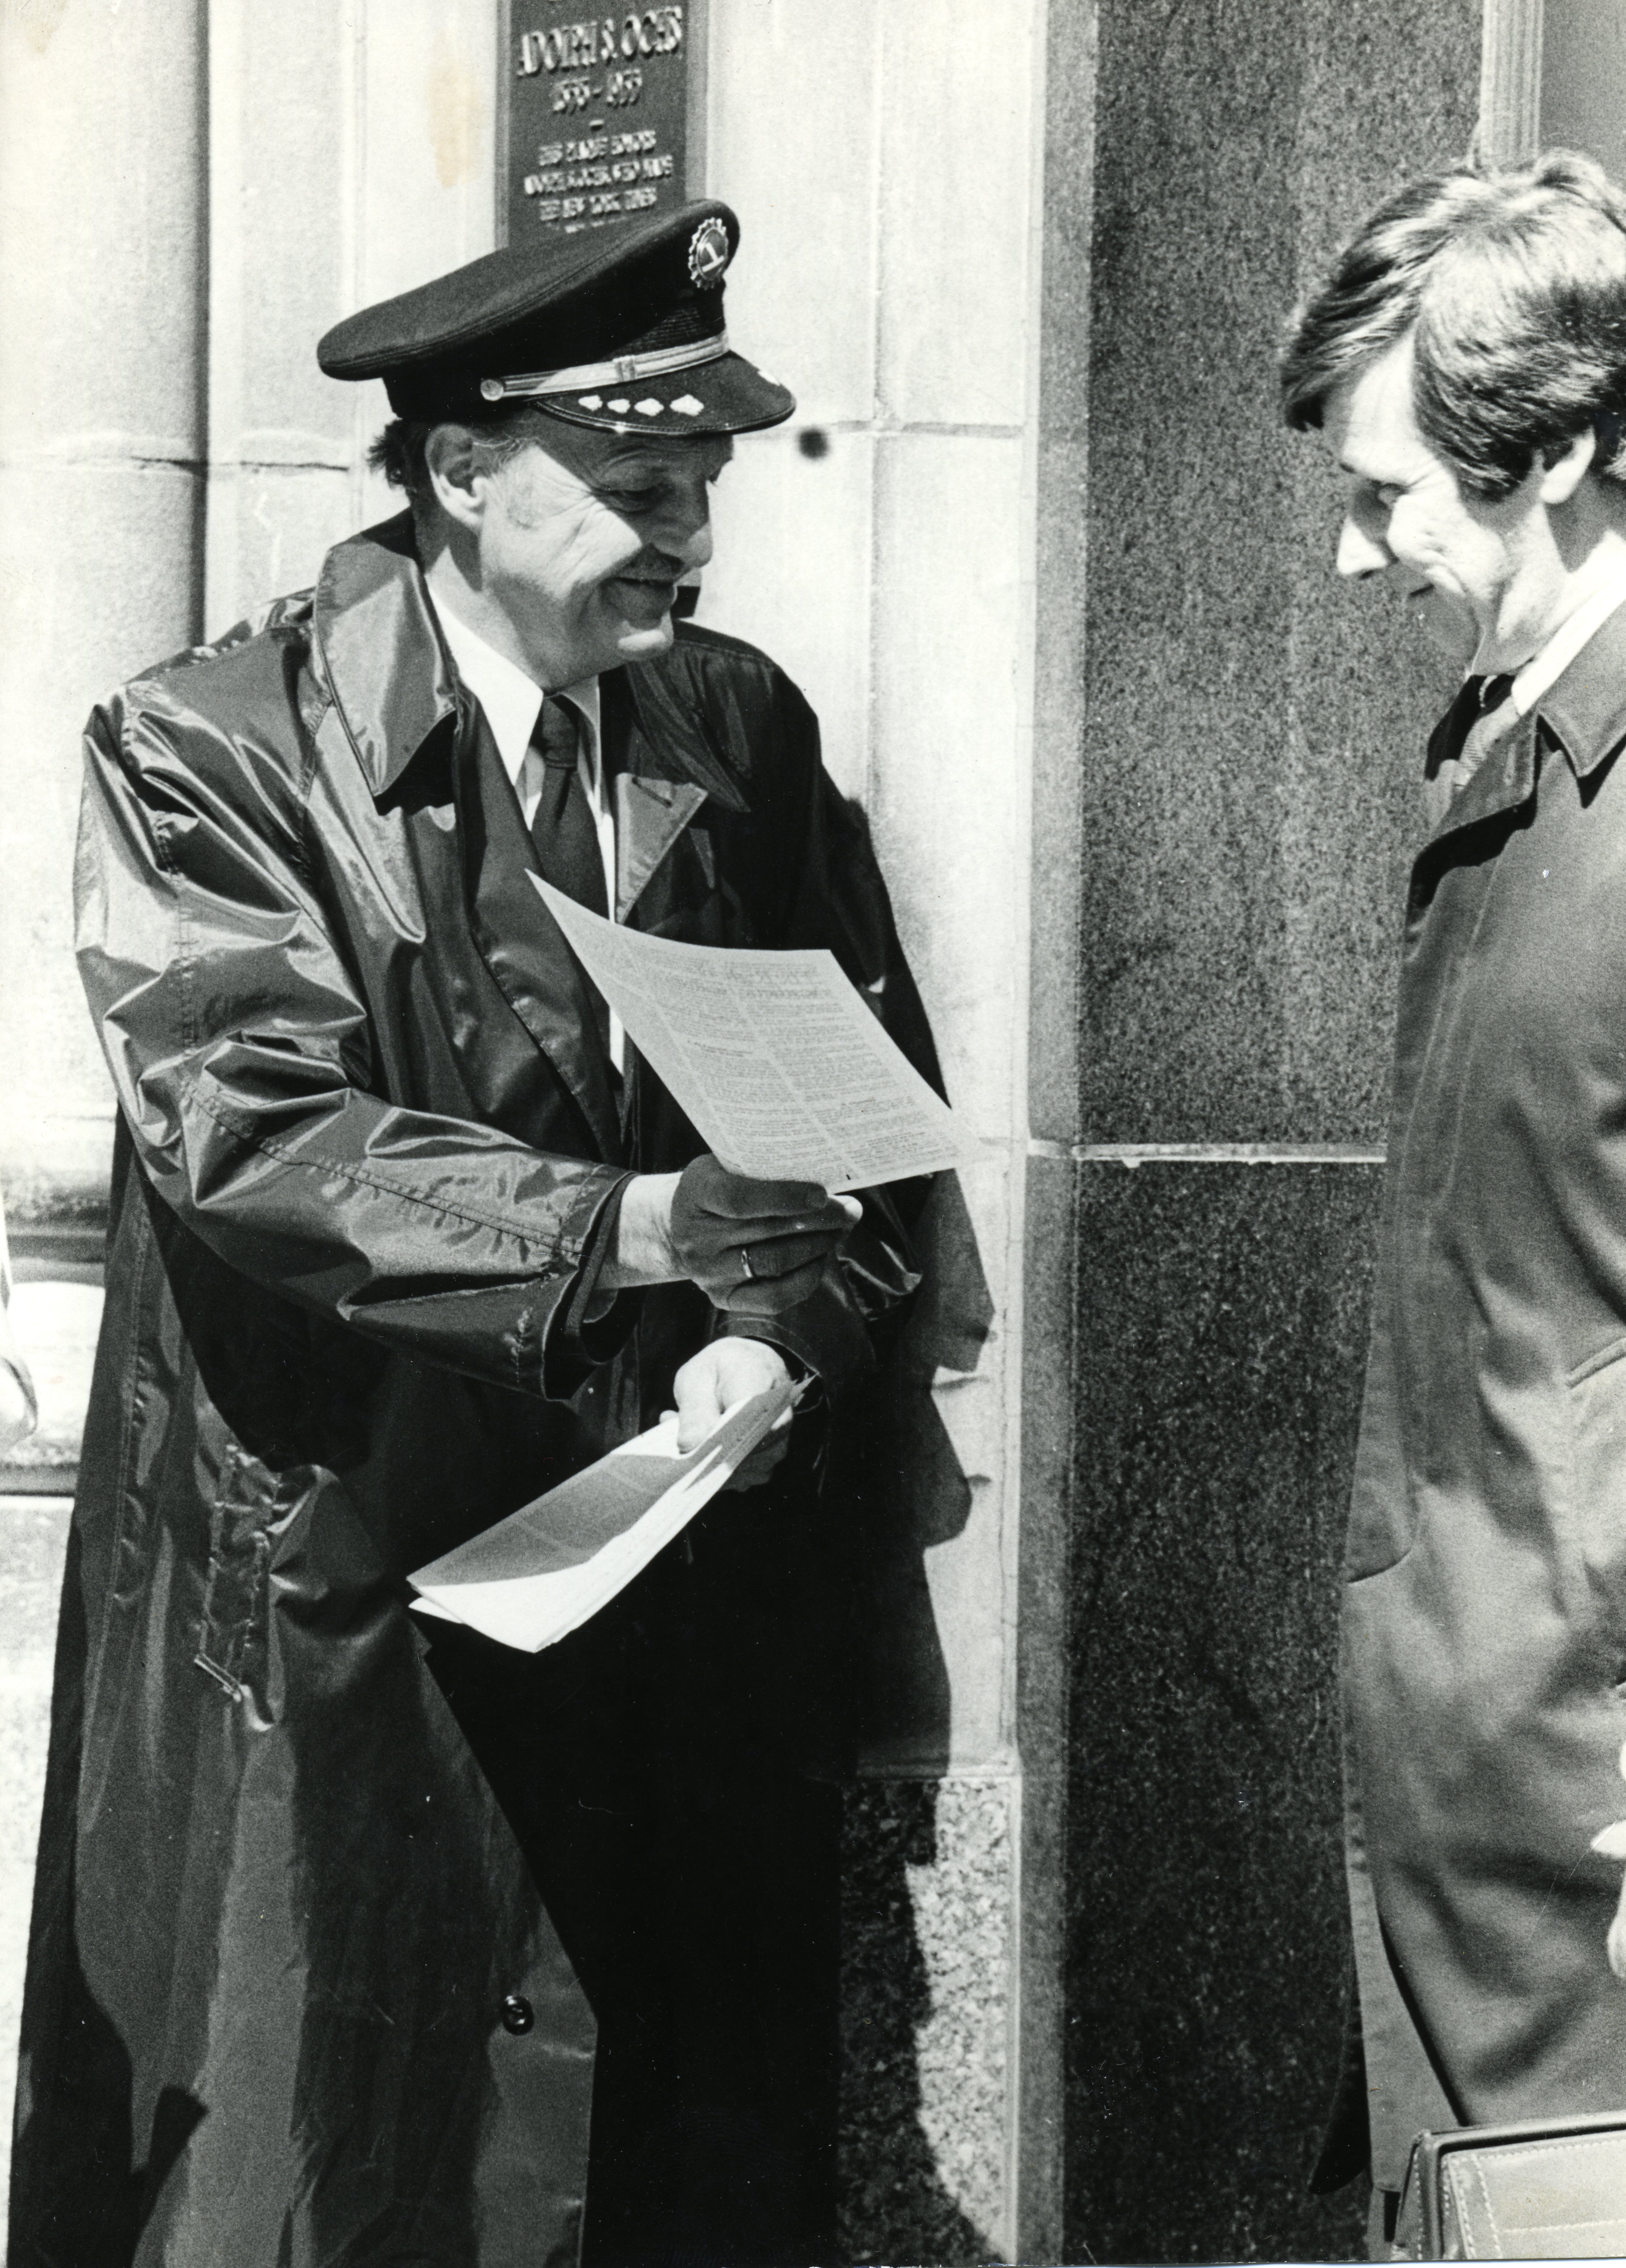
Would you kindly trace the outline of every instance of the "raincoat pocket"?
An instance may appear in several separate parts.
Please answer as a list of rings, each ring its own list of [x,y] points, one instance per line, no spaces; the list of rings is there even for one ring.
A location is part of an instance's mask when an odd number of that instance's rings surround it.
[[[1614,1341],[1567,1373],[1565,1381],[1570,1417],[1571,1453],[1568,1511],[1571,1537],[1599,1622],[1617,1657],[1626,1653],[1626,1339]]]

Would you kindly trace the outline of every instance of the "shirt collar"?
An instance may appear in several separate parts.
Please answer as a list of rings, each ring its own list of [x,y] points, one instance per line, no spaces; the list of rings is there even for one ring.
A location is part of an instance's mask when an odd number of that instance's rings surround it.
[[[458,618],[449,608],[435,607],[436,615],[460,678],[482,707],[505,770],[516,786],[542,709],[544,692],[528,674]],[[570,698],[587,718],[591,745],[590,762],[595,762],[600,735],[600,679],[594,675],[555,690],[558,696]]]
[[[1541,649],[1514,676],[1510,696],[1517,715],[1527,714],[1559,679],[1602,625],[1626,600],[1626,561],[1615,564],[1595,592],[1558,626]]]

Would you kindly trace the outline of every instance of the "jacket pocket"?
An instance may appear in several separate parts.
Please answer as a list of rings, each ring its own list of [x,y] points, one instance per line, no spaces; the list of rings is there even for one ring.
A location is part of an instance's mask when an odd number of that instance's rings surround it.
[[[1387,1572],[1405,1557],[1414,1545],[1417,1525],[1416,1484],[1411,1466],[1417,1445],[1403,1432],[1400,1399],[1386,1340],[1375,1332],[1365,1386],[1346,1539],[1343,1574],[1346,1581],[1354,1583]]]
[[[1568,1492],[1569,1537],[1598,1619],[1617,1656],[1626,1646],[1626,1336],[1609,1344],[1568,1373],[1565,1379],[1571,1432],[1571,1469]]]
[[[240,1447],[233,1441],[227,1446],[210,1516],[210,1554],[194,1663],[217,1682],[233,1701],[243,1702],[262,1667],[271,1543],[267,1526],[268,1506],[252,1485],[253,1470]]]

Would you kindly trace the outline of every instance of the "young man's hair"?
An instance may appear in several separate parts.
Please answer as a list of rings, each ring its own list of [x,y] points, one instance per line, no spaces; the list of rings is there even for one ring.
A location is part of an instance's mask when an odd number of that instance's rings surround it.
[[[1526,479],[1539,456],[1549,462],[1590,427],[1597,434],[1596,471],[1626,482],[1626,199],[1595,162],[1578,153],[1555,150],[1517,169],[1440,173],[1410,182],[1376,210],[1338,257],[1326,283],[1294,312],[1279,366],[1285,422],[1297,431],[1320,427],[1329,394],[1408,335],[1415,335],[1414,413],[1423,438],[1455,472],[1465,492],[1487,502],[1507,495]]]
[[[426,505],[433,500],[425,453],[428,438],[435,425],[430,421],[392,418],[368,448],[368,464],[392,485],[403,490],[415,507]],[[488,467],[494,468],[531,440],[546,438],[547,412],[522,401],[450,421],[464,425],[477,436]]]

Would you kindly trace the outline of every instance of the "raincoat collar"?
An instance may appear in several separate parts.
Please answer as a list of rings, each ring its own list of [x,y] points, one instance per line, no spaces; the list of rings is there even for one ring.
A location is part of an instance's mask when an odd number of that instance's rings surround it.
[[[314,600],[313,632],[333,699],[375,798],[393,788],[431,732],[456,712],[456,680],[430,607],[416,556],[410,513],[404,513],[334,546],[323,562]]]
[[[410,513],[403,513],[334,546],[324,560],[314,598],[313,629],[331,695],[375,798],[389,792],[433,731],[457,712],[459,682],[430,605],[418,562]],[[617,818],[631,817],[635,837],[622,863],[634,896],[675,835],[709,796],[734,812],[747,808],[732,770],[701,716],[653,665],[608,671],[600,678],[602,755],[612,774],[630,773],[642,792],[622,799]]]

